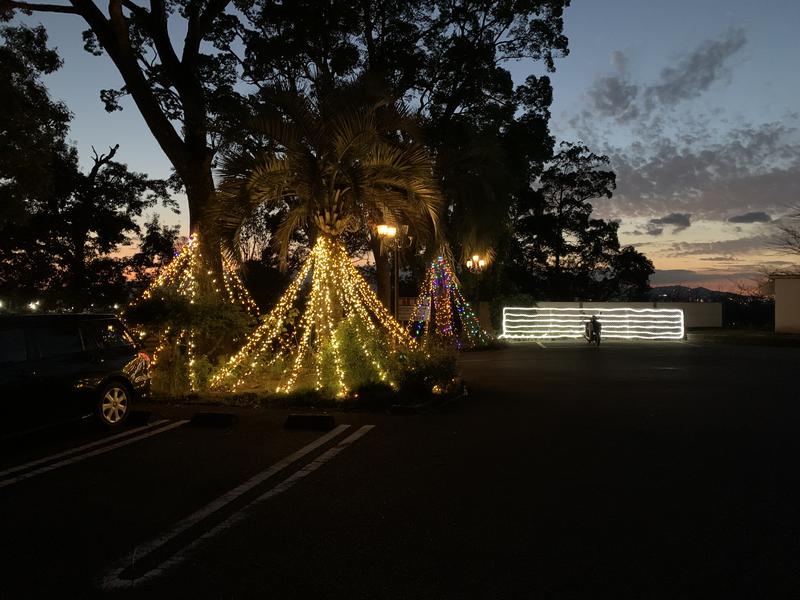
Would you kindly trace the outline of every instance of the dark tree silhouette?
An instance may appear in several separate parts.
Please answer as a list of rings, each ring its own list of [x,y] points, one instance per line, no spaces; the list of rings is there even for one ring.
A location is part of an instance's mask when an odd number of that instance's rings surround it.
[[[652,263],[632,247],[620,249],[617,223],[591,217],[593,208],[590,200],[611,197],[615,188],[615,174],[609,168],[609,158],[595,154],[587,147],[564,142],[535,183],[517,204],[513,240],[508,244],[510,256],[517,261],[517,272],[529,281],[522,286],[525,292],[537,287],[537,292],[555,299],[572,299],[577,296],[600,298],[641,296],[647,288],[647,279],[653,271]]]
[[[546,213],[552,223],[552,236],[546,241],[553,259],[553,271],[556,278],[560,276],[563,261],[576,261],[584,247],[586,239],[580,239],[587,229],[592,208],[589,200],[602,197],[610,198],[616,186],[614,173],[606,168],[609,163],[608,157],[595,155],[587,147],[564,142],[551,162],[540,177],[538,191],[543,201]]]
[[[606,296],[617,300],[638,301],[647,300],[650,288],[649,278],[655,271],[653,264],[645,255],[630,246],[626,246],[618,253],[613,256],[610,262],[610,275],[609,282],[606,286]]]
[[[215,192],[212,170],[216,153],[237,135],[261,91],[278,85],[303,92],[311,86],[329,88],[369,72],[398,97],[408,98],[425,122],[430,153],[441,158],[441,180],[448,207],[452,245],[463,253],[492,248],[506,223],[511,204],[553,149],[547,126],[551,93],[549,77],[530,76],[523,85],[515,86],[507,66],[511,60],[535,60],[552,72],[557,57],[567,54],[567,39],[563,34],[563,12],[570,0],[467,0],[451,1],[338,0],[322,3],[311,0],[289,2],[241,0],[234,6],[227,0],[180,0],[175,3],[150,0],[147,5],[131,0],[111,0],[107,12],[92,0],[70,0],[61,4],[0,0],[0,14],[10,15],[15,11],[40,11],[74,14],[90,27],[83,34],[87,51],[107,54],[122,76],[124,87],[102,91],[107,110],[118,110],[121,96],[129,94],[186,188],[192,231],[207,228],[204,219]],[[379,283],[389,280],[385,255],[376,254]],[[182,46],[170,37],[169,30],[186,30]],[[474,183],[468,198],[462,194],[465,179]]]
[[[0,0],[0,13],[8,15],[16,10],[74,14],[89,26],[84,35],[86,50],[96,54],[106,53],[121,74],[125,87],[101,94],[108,110],[119,110],[119,97],[129,94],[186,187],[193,230],[200,224],[213,192],[212,164],[224,135],[242,112],[245,99],[233,88],[239,80],[262,88],[278,82],[300,90],[311,80],[328,86],[363,69],[385,73],[400,94],[411,89],[419,95],[421,109],[436,115],[438,121],[448,120],[471,104],[508,104],[514,96],[509,73],[499,64],[508,59],[533,58],[553,69],[555,55],[566,52],[567,40],[562,34],[562,13],[569,0],[487,2],[470,0],[455,3],[439,1],[396,2],[385,0],[358,2],[339,0],[322,4],[308,0],[289,3],[241,1],[233,11],[230,0],[181,0],[175,3],[150,0],[147,6],[131,0],[111,0],[106,14],[93,0],[71,0],[63,4]],[[182,46],[177,48],[168,31],[175,26],[186,28]],[[234,50],[244,46],[240,56]]]
[[[233,90],[237,79],[237,66],[230,43],[235,36],[238,19],[224,13],[230,0],[184,1],[174,3],[152,0],[147,7],[128,0],[111,0],[106,11],[91,0],[75,0],[62,4],[0,0],[0,13],[10,15],[14,10],[66,13],[81,18],[89,27],[83,34],[87,51],[98,55],[106,53],[118,70],[124,82],[122,89],[104,89],[101,95],[108,111],[119,110],[121,96],[130,95],[155,139],[170,161],[185,187],[189,208],[191,229],[199,228],[214,191],[212,164],[223,135],[241,109],[241,96]],[[182,48],[176,48],[170,35],[171,21],[181,20],[186,32]]]
[[[141,236],[140,250],[133,258],[135,263],[147,267],[156,267],[168,263],[174,256],[179,233],[179,225],[171,226],[162,225],[158,214],[154,214],[144,225],[144,232]]]
[[[62,173],[69,154],[65,138],[70,118],[69,112],[64,104],[51,99],[40,78],[60,68],[61,62],[56,52],[47,48],[47,35],[43,27],[32,28],[4,26],[0,31],[0,93],[3,107],[0,113],[0,236],[7,243],[15,234],[14,227],[25,223],[29,217],[26,202],[30,199],[42,204],[48,196],[63,194],[62,187],[70,185]]]
[[[47,48],[47,36],[42,28],[4,27],[0,33],[4,43],[0,47],[0,71],[10,74],[2,83],[14,114],[3,113],[1,152],[9,158],[0,164],[0,196],[3,200],[0,221],[0,291],[6,296],[23,298],[42,293],[52,303],[79,308],[101,303],[124,301],[127,295],[125,271],[128,262],[112,254],[139,232],[137,218],[159,201],[174,208],[167,182],[129,171],[125,165],[114,160],[119,147],[115,146],[103,155],[95,152],[92,166],[86,174],[79,169],[77,153],[65,140],[70,115],[65,106],[52,100],[40,80],[41,75],[55,70],[60,64],[55,54]]]
[[[491,253],[508,225],[509,210],[516,196],[524,191],[552,153],[553,141],[547,128],[552,92],[548,76],[531,76],[521,85],[514,86],[508,67],[510,60],[527,60],[543,63],[546,70],[554,70],[556,57],[567,54],[567,40],[563,33],[563,11],[569,1],[421,1],[396,2],[387,0],[335,1],[322,5],[312,0],[300,0],[292,3],[260,2],[248,14],[252,29],[245,34],[248,51],[244,68],[253,78],[294,90],[316,87],[320,93],[353,77],[367,74],[381,92],[387,88],[397,97],[408,99],[422,121],[426,140],[435,161],[445,199],[448,240],[459,256]],[[379,295],[385,298],[389,276],[388,261],[375,246],[373,253],[376,261]]]

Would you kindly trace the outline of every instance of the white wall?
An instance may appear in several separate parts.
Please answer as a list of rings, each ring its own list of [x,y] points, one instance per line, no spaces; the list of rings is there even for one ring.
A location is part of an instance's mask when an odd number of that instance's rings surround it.
[[[669,308],[682,309],[684,313],[685,328],[712,327],[722,327],[722,303],[682,302],[536,302],[535,306],[539,307],[566,308],[574,307],[589,308]]]
[[[707,328],[722,327],[722,304],[717,302],[658,302],[653,304],[659,308],[675,308],[684,310],[685,326],[688,328]]]
[[[775,278],[775,333],[800,333],[800,277],[792,278]]]

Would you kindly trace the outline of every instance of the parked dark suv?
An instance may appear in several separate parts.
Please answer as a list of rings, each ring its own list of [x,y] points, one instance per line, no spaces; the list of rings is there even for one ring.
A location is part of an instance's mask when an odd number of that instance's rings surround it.
[[[133,401],[148,396],[150,383],[150,360],[146,353],[141,352],[119,319],[112,315],[65,314],[61,315],[0,315],[0,433],[23,430],[52,422],[94,413],[103,426],[111,428],[120,426],[127,418]]]

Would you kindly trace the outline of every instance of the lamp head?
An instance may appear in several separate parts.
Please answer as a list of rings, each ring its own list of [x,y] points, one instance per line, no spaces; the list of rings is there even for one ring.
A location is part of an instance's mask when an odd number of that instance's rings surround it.
[[[397,232],[397,228],[394,226],[386,224],[377,225],[376,229],[378,236],[383,237],[387,237],[392,238],[396,236]]]

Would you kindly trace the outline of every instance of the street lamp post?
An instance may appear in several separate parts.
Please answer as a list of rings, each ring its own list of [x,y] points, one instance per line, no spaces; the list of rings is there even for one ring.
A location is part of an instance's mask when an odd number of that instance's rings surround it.
[[[480,258],[478,254],[472,256],[472,258],[467,260],[466,263],[467,268],[472,272],[475,273],[482,271],[486,264],[485,259]]]
[[[398,289],[399,267],[398,254],[397,231],[397,227],[392,225],[382,224],[377,226],[377,235],[383,239],[391,239],[393,244],[392,248],[393,260],[391,284],[390,297],[390,311],[396,320],[398,316]]]
[[[486,260],[476,254],[466,261],[467,270],[474,274],[479,275],[486,266]],[[480,295],[479,291],[480,281],[480,276],[476,277],[475,301],[476,305],[475,308],[480,313]]]

